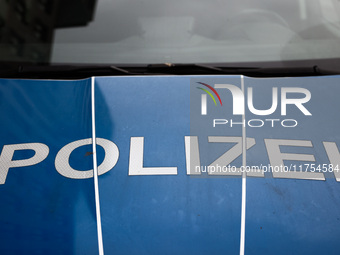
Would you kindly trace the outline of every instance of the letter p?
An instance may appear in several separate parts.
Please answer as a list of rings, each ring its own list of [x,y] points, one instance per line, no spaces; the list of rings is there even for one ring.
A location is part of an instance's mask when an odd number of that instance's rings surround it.
[[[0,155],[0,184],[4,184],[9,170],[9,168],[30,166],[37,164],[41,162],[48,156],[49,152],[49,148],[45,144],[39,143],[25,143],[27,144],[22,144],[4,145],[3,149]],[[35,153],[35,155],[27,159],[13,160],[14,153],[19,150],[33,150]]]

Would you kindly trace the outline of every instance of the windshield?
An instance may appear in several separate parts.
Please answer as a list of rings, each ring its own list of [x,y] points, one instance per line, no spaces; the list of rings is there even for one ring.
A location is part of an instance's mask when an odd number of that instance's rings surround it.
[[[185,0],[178,1],[158,0],[81,0],[75,1],[31,0],[5,1],[0,2],[1,61],[19,61],[54,63],[82,63],[139,64],[162,63],[228,63],[328,59],[336,59],[340,57],[340,1],[336,0]]]

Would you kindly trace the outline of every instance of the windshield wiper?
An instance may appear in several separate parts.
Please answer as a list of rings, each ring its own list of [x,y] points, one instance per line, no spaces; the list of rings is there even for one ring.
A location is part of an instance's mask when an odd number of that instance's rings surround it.
[[[0,69],[0,77],[5,78],[39,78],[72,79],[85,78],[93,76],[122,75],[135,75],[137,74],[126,70],[115,66],[107,65],[47,65],[20,65],[14,68]]]
[[[197,64],[157,64],[155,65],[148,65],[148,70],[156,71],[161,73],[176,74],[190,74],[194,72],[197,74],[204,74],[208,73],[213,74],[242,75],[254,77],[271,77],[294,76],[312,76],[329,75],[333,75],[340,74],[340,71],[338,72],[331,70],[320,69],[317,65],[309,67],[277,67],[273,68],[261,67],[219,67],[207,65]]]
[[[303,67],[277,67],[273,68],[261,67],[240,67],[218,66],[199,64],[176,64],[167,63],[163,64],[137,65],[124,65],[120,66],[110,65],[19,65],[9,68],[0,68],[0,78],[21,78],[54,79],[79,79],[94,76],[122,76],[145,75],[243,75],[253,77],[275,77],[310,76],[335,75],[340,73],[335,71],[322,69],[317,66]]]

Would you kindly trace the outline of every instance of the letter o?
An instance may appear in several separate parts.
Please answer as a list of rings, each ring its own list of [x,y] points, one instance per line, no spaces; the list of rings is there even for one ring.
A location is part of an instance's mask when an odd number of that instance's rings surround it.
[[[73,151],[77,148],[86,145],[92,144],[92,138],[87,138],[89,139],[84,139],[72,142],[64,146],[58,153],[55,160],[55,165],[57,172],[67,178],[76,179],[87,179],[93,177],[93,169],[83,171],[74,169],[70,166],[69,161],[70,156]],[[116,164],[118,160],[119,156],[119,151],[117,146],[113,142],[106,139],[100,138],[96,138],[96,144],[102,146],[105,152],[105,156],[103,161],[99,167],[98,165],[98,175],[101,175],[111,170]]]
[[[281,125],[284,127],[295,127],[299,124],[298,123],[295,119],[285,119],[281,121]],[[290,122],[288,121],[293,122],[295,123],[292,125],[285,125],[285,122]]]

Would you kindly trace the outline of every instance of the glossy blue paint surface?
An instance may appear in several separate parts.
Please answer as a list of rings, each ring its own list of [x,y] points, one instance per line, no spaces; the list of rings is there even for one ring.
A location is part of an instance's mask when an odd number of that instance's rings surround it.
[[[199,81],[209,84],[232,84],[241,89],[241,76],[165,76],[161,77],[96,77],[95,86],[96,136],[113,142],[119,148],[119,157],[115,166],[108,172],[99,176],[99,187],[104,249],[106,254],[239,254],[241,214],[241,177],[210,177],[205,173],[198,177],[187,175],[185,136],[198,136],[201,165],[208,165],[225,152],[233,148],[234,144],[208,142],[208,136],[223,136],[242,137],[242,124],[232,128],[224,126],[212,127],[212,121],[215,117],[242,121],[242,116],[232,116],[232,96],[222,89],[216,89],[221,96],[223,107],[216,106],[208,96],[207,116],[200,115],[201,93]],[[0,185],[0,254],[97,254],[98,249],[93,179],[73,179],[64,177],[56,170],[55,159],[60,149],[72,142],[92,137],[91,130],[91,79],[74,81],[0,80],[0,151],[7,145],[29,143],[42,143],[48,146],[49,153],[46,159],[36,165],[25,167],[13,167],[9,169],[5,184]],[[340,233],[340,184],[328,173],[324,181],[273,178],[272,173],[266,173],[264,178],[247,177],[245,254],[337,254],[337,238]],[[276,127],[245,128],[247,138],[255,138],[255,145],[247,151],[247,165],[268,165],[270,162],[264,139],[308,140],[312,142],[312,147],[280,146],[281,153],[301,153],[314,155],[316,164],[330,163],[322,142],[334,142],[340,146],[339,128],[340,124],[338,95],[340,78],[336,76],[307,78],[244,79],[245,92],[251,86],[254,91],[254,106],[258,109],[268,109],[271,105],[271,87],[299,87],[308,89],[313,97],[305,106],[313,116],[305,116],[294,105],[287,106],[287,116],[280,115],[280,98],[277,110],[269,118],[276,119],[295,119],[300,124],[293,128]],[[129,175],[131,137],[144,137],[143,167],[177,167],[177,175]],[[76,149],[71,153],[69,165],[78,170],[88,170],[93,168],[91,144]],[[32,150],[15,151],[12,161],[34,157]],[[269,117],[253,115],[246,106],[245,119],[265,119]],[[98,145],[98,166],[104,160],[104,150]],[[242,154],[231,163],[240,168],[242,162]],[[311,162],[285,161],[286,165]]]

